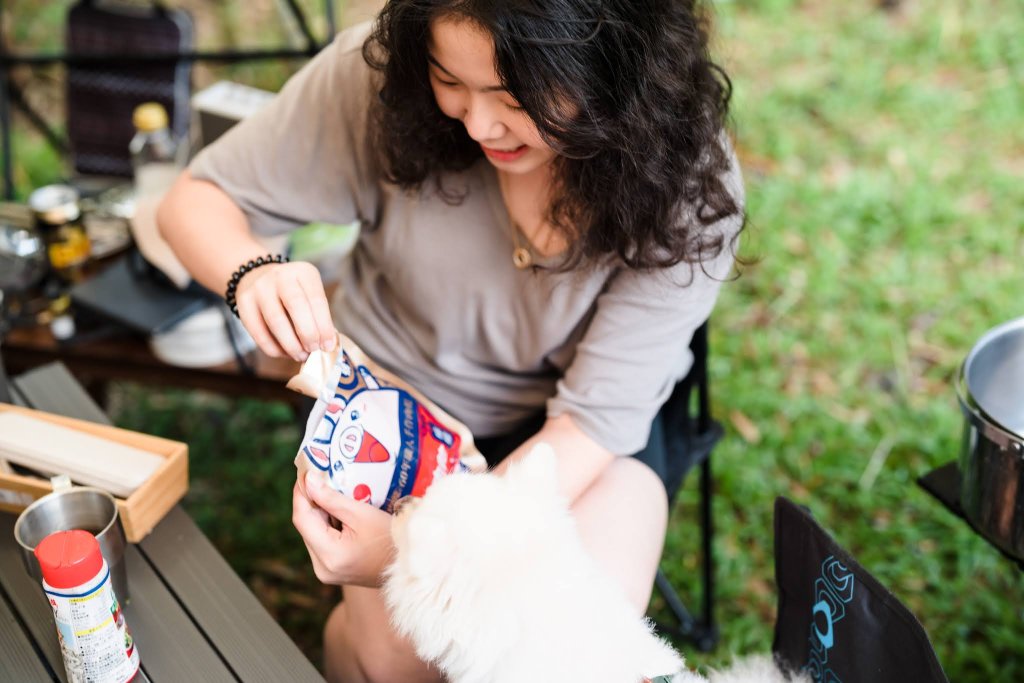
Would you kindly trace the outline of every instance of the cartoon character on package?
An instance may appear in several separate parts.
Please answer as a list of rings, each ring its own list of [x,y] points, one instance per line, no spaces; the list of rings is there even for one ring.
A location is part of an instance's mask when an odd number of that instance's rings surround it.
[[[486,466],[467,428],[399,379],[375,365],[351,340],[341,334],[332,355],[317,351],[310,355],[299,374],[288,383],[288,387],[318,398],[308,419],[304,437],[294,462],[301,473],[310,469],[323,475],[331,487],[354,498],[391,512],[400,498],[408,496],[421,496],[435,479],[457,471],[482,471]]]

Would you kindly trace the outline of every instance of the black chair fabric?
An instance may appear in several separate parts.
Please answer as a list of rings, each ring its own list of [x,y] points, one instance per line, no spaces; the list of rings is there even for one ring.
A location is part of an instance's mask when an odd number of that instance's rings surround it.
[[[775,502],[775,555],[778,608],[773,651],[782,664],[793,670],[806,670],[814,683],[947,683],[947,679],[922,626],[912,613],[822,529],[805,509],[780,496]]]
[[[159,102],[167,109],[172,133],[179,138],[186,134],[189,121],[191,64],[186,62],[147,62],[127,60],[115,64],[75,65],[69,67],[67,77],[67,123],[74,170],[77,174],[131,177],[132,169],[129,144],[135,132],[131,116],[136,106],[145,102]],[[106,3],[100,7],[90,0],[81,0],[68,11],[66,45],[68,53],[73,56],[118,55],[173,55],[192,49],[193,25],[189,14],[179,9],[167,9],[155,2],[150,8],[126,5],[122,8]]]
[[[706,461],[715,445],[723,434],[720,424],[711,417],[707,370],[708,346],[708,327],[706,322],[694,334],[689,345],[694,361],[687,376],[675,386],[671,395],[659,412],[657,421],[665,441],[666,461],[664,465],[663,478],[670,501],[674,500],[686,476],[692,469]]]
[[[655,585],[676,622],[675,626],[657,623],[658,630],[677,639],[690,641],[704,652],[712,649],[719,639],[714,617],[714,574],[711,459],[712,450],[724,433],[722,427],[711,415],[707,370],[708,346],[708,325],[706,321],[694,334],[689,345],[694,361],[687,376],[677,384],[652,425],[652,439],[663,439],[665,447],[661,450],[666,460],[662,463],[649,463],[663,479],[671,504],[689,471],[699,469],[700,510],[699,519],[701,542],[701,607],[696,617],[685,605],[664,571],[658,570]]]

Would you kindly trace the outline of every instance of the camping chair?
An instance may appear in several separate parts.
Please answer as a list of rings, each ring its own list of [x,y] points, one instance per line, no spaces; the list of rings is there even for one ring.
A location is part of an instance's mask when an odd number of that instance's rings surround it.
[[[191,62],[156,58],[190,52],[193,41],[193,26],[189,15],[183,10],[166,8],[158,1],[149,5],[106,3],[101,5],[93,0],[80,0],[68,11],[66,38],[68,53],[76,57],[105,58],[94,63],[70,63],[67,75],[67,129],[73,170],[76,175],[130,178],[133,173],[129,144],[135,132],[131,117],[136,106],[145,102],[158,102],[167,109],[171,134],[180,139],[186,134],[189,122]]]
[[[687,376],[677,384],[669,398],[662,407],[652,427],[652,438],[664,438],[667,452],[667,491],[670,502],[674,500],[688,471],[698,465],[700,469],[700,522],[702,554],[701,584],[702,599],[699,617],[695,617],[686,607],[662,570],[657,571],[655,585],[676,621],[675,625],[657,624],[658,630],[667,635],[691,642],[701,651],[710,651],[717,643],[718,631],[714,621],[714,586],[711,459],[712,449],[724,433],[721,425],[711,417],[707,374],[708,330],[706,321],[694,334],[690,343],[693,363]]]
[[[820,526],[806,509],[780,496],[775,503],[775,574],[778,593],[778,609],[772,650],[777,661],[788,669],[806,671],[814,683],[948,683],[925,630],[914,615]]]
[[[54,150],[69,157],[68,142],[29,104],[20,88],[10,77],[12,68],[23,66],[35,67],[58,64],[87,69],[127,63],[152,69],[173,69],[173,75],[162,74],[161,78],[174,78],[174,105],[168,105],[166,90],[161,97],[146,97],[145,101],[157,100],[164,103],[171,115],[174,134],[181,136],[188,117],[188,77],[194,62],[224,62],[233,63],[271,59],[310,58],[332,40],[335,34],[335,0],[322,0],[326,29],[324,39],[314,38],[302,7],[294,0],[284,2],[294,24],[305,40],[302,46],[287,45],[268,49],[231,49],[195,51],[192,23],[183,9],[165,8],[155,0],[149,8],[133,3],[103,0],[101,8],[91,7],[100,3],[84,0],[75,4],[71,11],[81,7],[77,15],[68,17],[68,50],[63,54],[10,54],[5,47],[4,31],[0,31],[0,174],[3,180],[3,198],[14,201],[13,158],[10,136],[11,127],[10,108],[16,107],[28,123],[42,134]],[[98,11],[135,10],[137,19],[141,8],[141,20],[155,19],[161,22],[158,39],[152,41],[136,33],[133,42],[110,41],[100,20],[99,36],[91,36],[93,20]],[[75,53],[78,38],[70,39],[77,26],[86,29],[82,54]],[[68,121],[71,145],[80,145],[72,128],[79,126]],[[95,177],[81,176],[74,181],[93,180],[93,185],[101,186],[103,182]],[[123,158],[115,162],[121,175],[126,175],[126,167]],[[87,107],[103,100],[106,94],[98,94],[96,100],[83,102]],[[124,152],[119,142],[110,141],[119,155]],[[110,169],[103,171],[77,171],[81,173],[110,173]],[[90,47],[97,39],[101,45],[95,50]],[[81,121],[87,130],[91,123]],[[99,162],[107,169],[107,160]],[[173,26],[162,20],[170,18]],[[76,159],[72,166],[80,167]]]

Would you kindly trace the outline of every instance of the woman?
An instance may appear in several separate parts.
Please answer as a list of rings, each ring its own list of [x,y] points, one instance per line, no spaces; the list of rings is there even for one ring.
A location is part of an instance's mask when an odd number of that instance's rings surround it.
[[[360,241],[339,275],[340,287],[330,309],[318,272],[309,264],[276,262],[246,270],[234,289],[239,317],[265,353],[303,359],[313,349],[330,346],[336,325],[382,365],[398,374],[468,425],[497,471],[542,439],[558,452],[560,482],[589,551],[623,587],[641,613],[646,609],[665,531],[668,501],[647,442],[651,421],[690,362],[686,342],[708,315],[733,263],[733,245],[743,222],[741,180],[723,131],[729,83],[708,58],[706,29],[695,2],[660,0],[547,1],[535,0],[391,0],[374,24],[347,30],[291,80],[272,103],[199,155],[162,204],[158,219],[163,234],[198,281],[220,292],[240,265],[266,253],[252,236],[282,233],[311,221],[362,222]],[[440,677],[392,632],[377,586],[390,549],[387,514],[335,494],[296,486],[293,518],[322,581],[345,585],[344,598],[324,628],[327,677],[347,681],[436,681]],[[329,526],[325,510],[343,522],[342,532]]]

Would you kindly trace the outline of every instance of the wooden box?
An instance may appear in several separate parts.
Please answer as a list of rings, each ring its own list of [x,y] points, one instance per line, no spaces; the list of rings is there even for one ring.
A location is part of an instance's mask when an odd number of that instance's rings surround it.
[[[162,457],[164,461],[151,476],[126,499],[117,498],[118,509],[128,541],[134,543],[141,541],[185,494],[188,487],[188,447],[183,443],[114,427],[0,403],[0,412],[17,411],[33,417],[150,452]],[[52,491],[52,487],[48,479],[0,472],[0,509],[17,513],[33,501]]]

